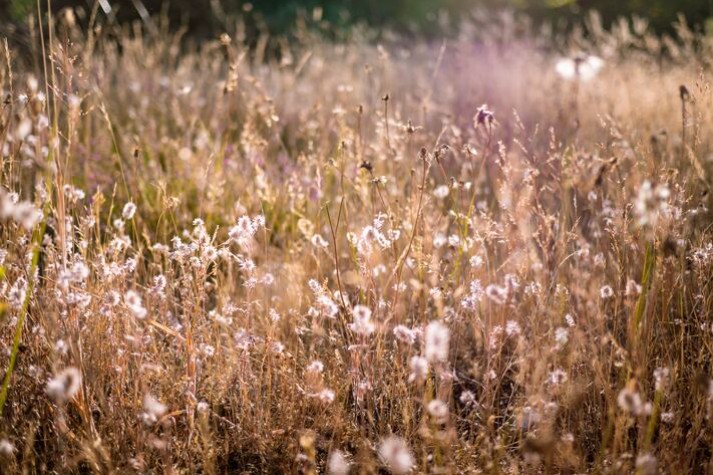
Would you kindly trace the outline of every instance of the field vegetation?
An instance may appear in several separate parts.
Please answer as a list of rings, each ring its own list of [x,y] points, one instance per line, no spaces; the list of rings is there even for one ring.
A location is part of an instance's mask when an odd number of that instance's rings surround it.
[[[462,26],[457,38],[422,41],[355,28],[338,43],[297,27],[290,42],[267,36],[249,42],[240,24],[211,40],[196,44],[162,27],[104,25],[96,11],[84,29],[67,10],[33,34],[29,50],[0,45],[0,315],[0,472],[5,473],[462,473],[707,473],[713,469],[713,250],[709,191],[713,154],[712,39],[678,22],[675,36],[656,36],[641,17],[604,28],[595,14],[565,35],[507,13]]]

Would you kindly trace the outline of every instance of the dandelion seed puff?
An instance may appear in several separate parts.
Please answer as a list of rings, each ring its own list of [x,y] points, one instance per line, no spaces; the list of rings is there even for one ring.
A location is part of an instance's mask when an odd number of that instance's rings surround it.
[[[69,349],[69,347],[65,341],[61,339],[60,339],[55,342],[54,348],[55,352],[62,355],[66,355]]]
[[[632,279],[628,279],[627,281],[625,293],[626,296],[637,296],[641,293],[642,289],[642,286],[637,283],[633,280]]]
[[[567,372],[560,368],[557,368],[549,374],[548,378],[548,382],[553,385],[559,385],[563,384],[567,381],[568,377]]]
[[[330,389],[324,389],[319,392],[316,396],[320,401],[321,402],[325,404],[329,404],[333,402],[335,398],[335,392]]]
[[[562,348],[568,343],[569,337],[569,330],[563,327],[559,327],[555,329],[555,341],[558,348]]]
[[[437,423],[444,423],[448,421],[449,412],[448,405],[442,401],[437,399],[434,399],[429,402],[427,406],[427,411],[433,418]]]
[[[419,356],[412,356],[409,362],[409,367],[411,371],[408,380],[410,382],[422,382],[427,378],[429,370],[429,364],[427,359],[423,357]]]
[[[472,391],[466,390],[461,393],[459,397],[459,401],[466,406],[475,405],[477,402],[475,394]]]
[[[565,315],[565,321],[569,327],[573,327],[575,326],[575,322],[574,317],[570,314],[569,313]]]
[[[59,373],[47,383],[45,391],[49,397],[59,403],[67,401],[71,399],[77,394],[81,387],[82,377],[80,371],[74,367],[67,367]]]
[[[406,474],[412,470],[414,463],[414,459],[408,446],[402,438],[392,435],[382,440],[379,446],[379,457],[392,473],[397,475]]]
[[[448,328],[445,325],[438,321],[433,321],[426,327],[425,336],[425,357],[430,362],[445,362],[448,358],[450,333]]]
[[[32,129],[32,121],[27,118],[23,118],[18,125],[15,131],[15,136],[19,141],[23,141],[31,133]]]
[[[655,389],[658,391],[664,391],[667,387],[669,383],[670,377],[670,372],[669,368],[665,367],[662,367],[654,369]]]
[[[443,199],[447,197],[449,194],[449,187],[445,185],[440,185],[435,189],[433,193],[435,197],[439,199]]]
[[[617,403],[622,410],[628,413],[638,415],[642,413],[644,406],[641,397],[638,392],[628,387],[626,387],[620,391],[617,399]]]
[[[196,410],[198,413],[205,414],[209,412],[210,408],[209,403],[203,400],[199,402],[198,402],[196,406]]]
[[[162,403],[149,393],[145,393],[142,404],[144,411],[142,418],[147,425],[151,425],[163,416],[167,411],[167,406]]]
[[[416,340],[416,333],[412,330],[404,325],[398,325],[393,329],[393,333],[397,340],[406,343],[410,345],[414,344]]]
[[[133,219],[134,216],[137,209],[136,205],[132,202],[127,202],[124,207],[122,212],[122,216],[126,221]]]
[[[474,256],[473,256],[469,259],[469,263],[472,268],[477,268],[475,269],[482,267],[483,263],[484,262],[482,257],[477,255]]]
[[[363,336],[367,336],[373,333],[375,329],[374,325],[371,321],[371,311],[368,307],[361,305],[357,305],[352,309],[353,321],[349,326],[352,331]]]
[[[448,241],[448,239],[445,234],[439,232],[434,235],[433,242],[433,246],[437,249],[443,247]]]
[[[128,308],[136,318],[140,319],[144,319],[147,315],[147,311],[142,304],[142,300],[139,294],[132,290],[130,290],[125,293],[124,298],[124,302]]]
[[[339,450],[335,450],[330,453],[327,464],[327,471],[328,475],[348,475],[350,468],[350,464],[344,452]]]
[[[2,438],[1,440],[0,438],[0,455],[2,455],[6,457],[10,457],[14,454],[15,448],[13,444],[8,440],[6,438]]]
[[[510,320],[506,322],[505,331],[506,335],[509,337],[515,337],[520,335],[522,330],[518,322],[514,321],[515,320]]]
[[[608,285],[605,285],[601,287],[600,292],[600,297],[603,299],[608,299],[614,296],[614,292],[612,288],[612,287]]]
[[[313,360],[306,368],[306,370],[311,373],[318,374],[323,372],[324,366],[322,362],[318,360]]]

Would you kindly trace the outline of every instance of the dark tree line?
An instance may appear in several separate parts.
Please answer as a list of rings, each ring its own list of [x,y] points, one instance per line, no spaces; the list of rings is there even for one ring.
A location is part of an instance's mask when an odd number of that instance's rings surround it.
[[[652,27],[659,31],[669,30],[679,14],[683,14],[690,24],[704,27],[708,18],[713,16],[713,0],[252,0],[248,2],[244,0],[103,0],[112,6],[112,13],[118,22],[127,22],[139,19],[143,8],[152,16],[165,14],[173,25],[187,26],[190,32],[198,36],[212,35],[223,29],[226,16],[241,14],[248,19],[253,32],[263,29],[278,34],[288,31],[301,19],[314,26],[327,22],[333,32],[356,23],[364,23],[379,28],[385,27],[397,30],[422,34],[441,34],[455,22],[444,22],[443,18],[459,19],[476,7],[498,8],[509,7],[526,12],[538,21],[574,22],[589,10],[598,9],[606,25],[621,16],[640,15],[648,18]],[[9,23],[19,23],[36,9],[36,0],[0,0],[0,34],[8,28]],[[79,7],[89,12],[96,0],[51,0],[52,8],[57,11],[67,7]],[[46,0],[39,1],[46,5]]]

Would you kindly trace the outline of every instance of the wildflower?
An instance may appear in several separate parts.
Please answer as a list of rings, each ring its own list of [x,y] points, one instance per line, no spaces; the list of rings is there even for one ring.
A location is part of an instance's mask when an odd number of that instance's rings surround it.
[[[415,343],[417,336],[415,331],[411,329],[404,325],[398,325],[393,329],[393,333],[397,340],[411,345]]]
[[[357,305],[352,309],[353,319],[353,323],[349,325],[349,328],[356,333],[365,336],[367,336],[374,332],[375,328],[373,323],[371,321],[371,311],[368,307],[361,305]]]
[[[146,425],[152,425],[167,412],[167,406],[159,401],[149,393],[145,393],[142,404],[144,411],[141,417]]]
[[[66,355],[69,349],[68,345],[67,344],[64,340],[60,339],[55,342],[54,348],[55,352],[62,355]]]
[[[257,232],[258,228],[264,225],[264,217],[256,217],[253,221],[247,216],[241,216],[238,220],[236,225],[229,230],[229,236],[231,240],[244,247],[248,245],[251,239],[255,234]]]
[[[333,402],[335,398],[335,392],[330,389],[324,389],[322,390],[316,394],[316,396],[320,401],[321,402],[325,404],[328,404]]]
[[[137,208],[135,204],[132,202],[127,202],[124,207],[122,212],[122,216],[124,220],[129,220],[133,219],[134,216]]]
[[[27,295],[27,291],[28,285],[27,280],[23,277],[19,277],[15,282],[11,288],[8,295],[8,300],[11,306],[15,308],[20,308],[23,304]]]
[[[438,321],[433,321],[426,327],[425,334],[425,357],[430,362],[445,362],[448,358],[450,333],[448,328]]]
[[[404,474],[409,473],[412,469],[414,464],[414,460],[409,448],[405,441],[400,437],[392,435],[382,440],[380,444],[378,452],[381,460],[389,469],[393,474]]]
[[[475,116],[474,121],[476,128],[481,125],[487,125],[485,124],[491,125],[494,120],[494,113],[488,109],[487,104],[483,104],[478,108]]]
[[[73,367],[67,367],[48,382],[45,391],[49,397],[59,403],[64,402],[74,397],[80,389],[82,380],[81,374],[77,368]]]
[[[555,341],[558,348],[562,348],[567,344],[569,337],[569,330],[563,327],[559,327],[555,329]]]
[[[648,414],[651,409],[651,405],[643,402],[639,393],[630,385],[621,390],[617,398],[617,402],[620,408],[626,412],[636,416]]]
[[[521,334],[521,328],[518,322],[517,322],[513,320],[506,321],[505,332],[508,337],[513,337],[517,336]]]
[[[466,390],[461,393],[459,397],[459,401],[466,406],[475,405],[477,402],[475,394],[472,391]]]
[[[633,280],[632,279],[628,279],[627,281],[625,293],[626,296],[636,296],[640,294],[642,290],[642,286],[638,284]]]
[[[205,356],[210,357],[214,356],[215,352],[215,347],[212,347],[214,346],[202,343],[198,346],[200,350]]]
[[[608,299],[614,296],[614,292],[612,288],[612,287],[608,285],[605,285],[600,288],[600,297],[603,299]]]
[[[654,370],[655,387],[656,391],[664,391],[669,384],[670,376],[670,372],[669,368],[665,367],[661,367]]]
[[[327,464],[327,471],[328,475],[348,475],[350,468],[350,464],[347,458],[343,452],[339,450],[335,450],[330,453]]]
[[[76,202],[84,199],[86,195],[84,191],[66,183],[63,188],[64,193],[66,198],[68,202],[72,203],[76,203]]]
[[[42,219],[42,212],[31,203],[27,201],[19,201],[19,197],[14,193],[9,193],[0,187],[0,219],[12,219],[29,231],[33,229],[38,222]]]
[[[218,252],[216,248],[212,245],[208,245],[203,248],[202,252],[202,256],[205,262],[209,262],[207,263],[214,262],[218,257]]]
[[[279,341],[275,341],[270,343],[270,351],[271,351],[276,354],[282,354],[284,351],[285,347],[283,343]]]
[[[574,327],[575,325],[574,317],[569,313],[564,316],[566,322],[569,327]]]
[[[556,385],[560,385],[566,382],[568,378],[567,374],[562,368],[557,368],[549,374],[548,380],[551,384]]]
[[[271,322],[276,323],[280,321],[281,317],[279,313],[273,308],[271,308],[268,313],[269,314],[269,318]]]
[[[311,373],[317,374],[322,372],[324,368],[324,366],[322,362],[318,360],[314,360],[307,366],[306,370]]]
[[[471,267],[475,268],[479,268],[483,265],[483,261],[484,262],[482,257],[477,255],[473,255],[469,260],[469,263]]]
[[[433,193],[435,197],[439,199],[443,199],[447,197],[449,194],[449,187],[445,185],[440,185],[435,189]]]
[[[597,75],[604,65],[604,61],[599,57],[591,55],[584,55],[580,54],[570,58],[562,58],[557,61],[555,65],[556,72],[564,79],[569,80],[573,79],[587,81],[592,79]]]
[[[658,222],[660,216],[668,211],[668,200],[670,196],[670,192],[668,188],[665,184],[661,184],[654,186],[649,180],[645,180],[640,186],[634,204],[634,210],[638,218],[638,225],[644,227],[655,227]]]
[[[408,380],[410,382],[421,382],[425,380],[428,375],[429,368],[429,364],[427,359],[420,356],[412,356],[409,362],[409,367],[411,371]]]
[[[140,296],[136,291],[130,290],[125,293],[124,298],[124,303],[136,318],[140,319],[144,319],[147,315],[147,311],[144,307]]]
[[[2,438],[1,440],[0,438],[0,455],[7,457],[11,457],[14,453],[15,449],[14,445],[8,440],[6,438]]]
[[[428,403],[427,408],[428,412],[434,419],[438,423],[443,423],[447,422],[449,411],[447,404],[437,399],[433,399]]]

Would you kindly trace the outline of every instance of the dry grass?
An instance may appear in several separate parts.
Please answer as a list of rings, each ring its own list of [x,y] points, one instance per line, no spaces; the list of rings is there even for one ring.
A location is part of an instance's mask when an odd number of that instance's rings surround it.
[[[0,68],[0,141],[2,305],[0,366],[8,372],[1,396],[0,455],[3,473],[154,473],[307,473],[340,472],[339,453],[352,465],[352,472],[482,473],[577,472],[703,473],[711,470],[712,428],[713,263],[708,190],[713,123],[709,64],[713,41],[681,28],[677,38],[658,39],[638,24],[603,32],[595,22],[565,38],[530,31],[505,16],[445,44],[424,44],[392,39],[377,47],[359,36],[335,46],[304,34],[279,48],[279,61],[226,36],[186,51],[175,37],[106,29],[89,36],[63,21],[45,38],[47,82],[42,61],[16,55]],[[604,57],[605,67],[591,81],[565,80],[554,71],[558,56],[581,50]]]

